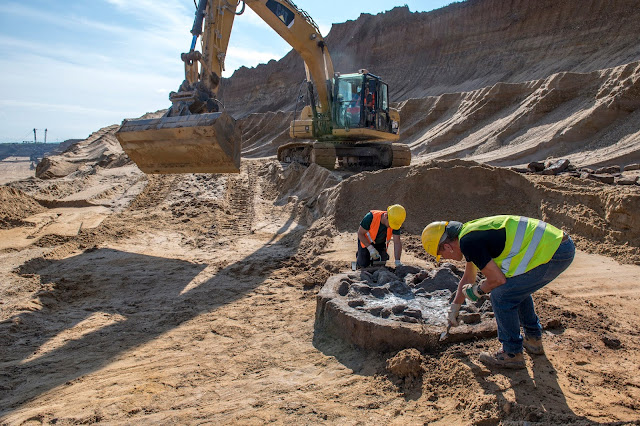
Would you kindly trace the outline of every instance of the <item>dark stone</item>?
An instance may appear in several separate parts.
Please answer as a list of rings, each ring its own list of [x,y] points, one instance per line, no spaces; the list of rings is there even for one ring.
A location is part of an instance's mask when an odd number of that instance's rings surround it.
[[[358,294],[367,295],[371,293],[371,287],[365,284],[353,283],[350,288],[351,292]]]
[[[427,294],[426,290],[423,288],[419,288],[414,292],[414,296],[418,296],[430,298],[431,296]]]
[[[383,307],[375,307],[368,310],[368,312],[372,315],[377,317],[381,316],[382,310],[383,312]]]
[[[411,293],[411,289],[408,285],[401,281],[393,281],[389,286],[390,291],[395,294],[400,295],[405,295]]]
[[[397,315],[398,314],[403,312],[403,311],[407,309],[407,306],[405,305],[396,305],[391,308],[391,310],[392,312]]]
[[[540,162],[530,162],[527,167],[530,171],[535,173],[543,171],[545,168],[545,167],[544,163]]]
[[[375,281],[373,275],[368,271],[361,270],[359,275],[360,276],[355,279],[361,281],[365,281],[368,283],[372,283]]]
[[[346,296],[348,294],[350,286],[348,282],[344,281],[342,281],[339,286],[338,289],[338,294],[342,296]]]
[[[365,302],[364,300],[360,299],[355,299],[357,300],[352,300],[348,301],[348,305],[353,308],[357,307],[364,306]]]
[[[407,316],[421,319],[422,318],[422,314],[421,310],[417,309],[407,309],[402,313]]]
[[[481,322],[481,314],[479,313],[460,313],[460,318],[464,324],[476,324]]]
[[[421,270],[421,271],[413,276],[413,284],[418,284],[424,280],[425,279],[429,277],[429,275],[428,271],[424,270]]]
[[[452,292],[456,291],[460,278],[448,268],[439,268],[432,276],[425,278],[422,282],[417,285],[417,287],[424,288],[427,293],[430,293],[436,290],[446,289]]]
[[[615,180],[614,176],[610,175],[602,174],[590,174],[587,178],[594,180],[607,184],[614,184]]]
[[[377,298],[383,298],[388,294],[390,293],[388,289],[385,287],[373,287],[370,294]]]
[[[463,271],[460,270],[455,264],[447,262],[443,262],[441,265],[441,268],[446,268],[450,270],[455,274],[461,277],[463,275]]]
[[[635,185],[636,183],[637,178],[633,178],[620,177],[616,177],[615,180],[615,184],[620,185]]]
[[[394,281],[398,280],[398,277],[392,272],[386,269],[380,269],[373,273],[373,277],[377,285],[381,286]]]
[[[555,175],[564,171],[568,169],[570,163],[568,159],[561,159],[551,164],[542,171],[542,174],[549,175]]]
[[[595,173],[598,174],[611,174],[618,173],[622,172],[620,166],[605,166],[607,167],[603,167],[596,169]]]
[[[635,163],[631,164],[624,166],[623,170],[625,171],[629,171],[640,170],[640,163]]]
[[[606,334],[602,336],[602,340],[606,346],[612,349],[619,349],[622,345],[619,339],[618,340],[615,336],[608,334]]]
[[[419,273],[422,269],[412,266],[407,265],[403,265],[398,267],[395,269],[395,274],[401,278],[403,278],[408,275],[411,274],[415,274]]]

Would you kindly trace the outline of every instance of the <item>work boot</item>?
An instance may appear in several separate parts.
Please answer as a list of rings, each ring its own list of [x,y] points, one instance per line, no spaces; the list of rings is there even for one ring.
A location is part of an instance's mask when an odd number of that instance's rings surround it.
[[[492,355],[492,354],[485,352],[481,353],[479,357],[480,361],[487,366],[491,366],[507,368],[512,369],[521,369],[526,367],[525,364],[524,358],[522,353],[512,354],[514,353],[507,353],[501,350],[496,353]]]
[[[542,343],[542,338],[533,336],[525,336],[523,340],[523,346],[529,354],[536,355],[541,355],[545,353]]]

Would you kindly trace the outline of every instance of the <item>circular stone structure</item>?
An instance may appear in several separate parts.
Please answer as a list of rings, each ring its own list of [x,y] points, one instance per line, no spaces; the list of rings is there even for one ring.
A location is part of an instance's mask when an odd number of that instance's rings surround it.
[[[410,266],[402,266],[392,270],[385,267],[365,269],[331,276],[318,294],[315,325],[317,331],[328,332],[365,349],[388,351],[415,348],[427,351],[433,351],[443,344],[496,335],[497,329],[489,298],[482,298],[477,302],[464,304],[460,312],[461,325],[450,329],[449,335],[442,342],[439,337],[446,328],[449,305],[455,293],[462,273],[452,264],[444,264],[439,268],[428,271]]]

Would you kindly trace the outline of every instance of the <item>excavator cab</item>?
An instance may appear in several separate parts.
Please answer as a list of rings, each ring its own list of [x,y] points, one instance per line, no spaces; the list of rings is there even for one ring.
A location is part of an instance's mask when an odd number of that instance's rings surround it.
[[[379,77],[369,73],[363,69],[359,73],[335,75],[333,113],[334,135],[351,133],[350,138],[358,139],[355,135],[359,133],[363,139],[396,140],[398,132],[398,120],[389,107],[388,94],[388,86]]]

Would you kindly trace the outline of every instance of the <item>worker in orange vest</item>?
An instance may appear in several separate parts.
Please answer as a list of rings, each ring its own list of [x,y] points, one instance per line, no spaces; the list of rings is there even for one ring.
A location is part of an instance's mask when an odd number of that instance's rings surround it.
[[[393,238],[395,263],[396,267],[402,265],[401,261],[402,245],[400,238],[401,233],[400,229],[406,217],[406,212],[403,206],[396,204],[388,207],[386,211],[382,210],[372,210],[366,214],[360,223],[358,231],[358,247],[356,265],[359,268],[371,266],[374,261],[385,261],[389,259],[387,251],[389,243]]]
[[[369,127],[374,128],[375,126],[375,92],[369,90],[368,86],[365,87],[364,98],[365,122],[365,127]]]

